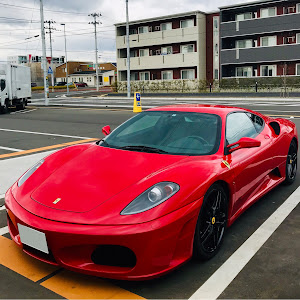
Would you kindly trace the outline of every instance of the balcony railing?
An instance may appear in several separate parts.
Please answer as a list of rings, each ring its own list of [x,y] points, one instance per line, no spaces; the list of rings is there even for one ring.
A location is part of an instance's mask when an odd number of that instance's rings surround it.
[[[300,60],[300,44],[290,44],[288,45],[281,45],[269,47],[259,47],[253,48],[239,49],[221,50],[221,64],[223,65],[230,64],[259,63],[281,61]]]
[[[130,59],[130,66],[131,70],[139,70],[158,69],[173,68],[186,67],[190,67],[197,66],[199,61],[199,55],[196,51],[192,53],[184,53],[165,55],[148,56],[140,57],[135,57]],[[127,59],[126,58],[117,59],[118,69],[120,71],[128,69],[126,63]]]
[[[188,42],[193,41],[197,41],[199,33],[197,26],[193,27],[187,28],[172,29],[174,30],[158,31],[140,34],[136,34],[130,35],[130,47],[132,48],[148,46],[155,45],[159,45],[177,43]],[[126,48],[126,36],[117,36],[116,41],[117,50],[118,49]],[[203,32],[204,33],[205,29]]]
[[[247,20],[241,21],[225,22],[221,23],[220,28],[220,34],[221,38],[228,37],[240,36],[260,34],[265,34],[275,32],[289,31],[300,30],[300,13],[296,13],[294,14],[290,14],[282,15],[266,18],[258,18]]]

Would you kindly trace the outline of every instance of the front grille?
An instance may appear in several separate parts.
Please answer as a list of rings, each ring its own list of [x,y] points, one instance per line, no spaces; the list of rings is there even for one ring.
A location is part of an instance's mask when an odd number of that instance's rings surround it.
[[[136,265],[136,257],[133,251],[128,248],[123,246],[113,245],[101,245],[96,248],[92,254],[91,258],[94,263],[98,265],[111,266],[117,267],[132,268]]]

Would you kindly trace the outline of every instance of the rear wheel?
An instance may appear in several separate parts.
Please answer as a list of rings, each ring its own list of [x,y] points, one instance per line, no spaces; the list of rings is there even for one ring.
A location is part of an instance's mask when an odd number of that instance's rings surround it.
[[[295,180],[297,171],[297,153],[298,151],[296,142],[293,140],[292,139],[287,157],[286,164],[286,178],[284,182],[284,183],[288,185],[292,184]]]
[[[19,103],[16,107],[17,110],[24,110],[26,107],[26,100],[24,99],[22,99],[20,103],[20,105]]]
[[[226,228],[227,224],[228,212],[228,198],[226,193],[224,189],[221,185],[217,184],[213,184],[206,193],[197,222],[195,234],[194,239],[194,250],[193,248],[194,257],[200,260],[207,260],[213,257],[218,251],[222,243]]]

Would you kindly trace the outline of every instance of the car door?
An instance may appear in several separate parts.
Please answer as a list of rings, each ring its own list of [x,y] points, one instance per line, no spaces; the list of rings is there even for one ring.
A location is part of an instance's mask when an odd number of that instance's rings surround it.
[[[234,182],[235,190],[235,196],[233,208],[233,214],[239,210],[242,206],[247,204],[260,189],[265,182],[267,174],[271,171],[272,167],[271,150],[271,140],[268,135],[264,135],[264,127],[265,125],[263,119],[258,116],[247,112],[235,112],[227,115],[226,126],[226,143],[229,145],[238,142],[243,137],[255,138],[261,142],[261,146],[259,147],[239,149],[227,155],[226,160],[230,162],[230,166],[233,168],[235,178]]]

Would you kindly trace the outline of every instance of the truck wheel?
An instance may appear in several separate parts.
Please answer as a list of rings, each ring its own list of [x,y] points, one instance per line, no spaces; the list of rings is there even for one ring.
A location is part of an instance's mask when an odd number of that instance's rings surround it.
[[[26,100],[24,99],[22,99],[21,103],[16,106],[16,109],[19,110],[24,110],[26,107]]]
[[[8,111],[8,107],[6,102],[4,105],[5,106],[1,106],[0,104],[0,113],[2,114],[6,114]]]

